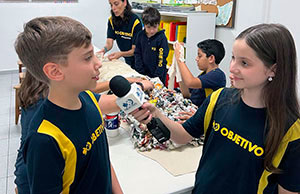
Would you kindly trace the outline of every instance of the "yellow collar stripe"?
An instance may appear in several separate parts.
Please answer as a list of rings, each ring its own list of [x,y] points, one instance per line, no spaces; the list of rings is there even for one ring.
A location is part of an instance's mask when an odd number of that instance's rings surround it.
[[[88,90],[84,91],[88,94],[94,103],[98,110],[102,120],[102,125],[104,122],[101,110],[97,101],[95,97],[91,91]]]
[[[50,136],[54,138],[58,144],[62,154],[65,161],[65,165],[63,177],[63,187],[62,194],[68,194],[70,189],[70,186],[73,182],[75,177],[75,173],[77,158],[77,153],[74,145],[65,135],[61,130],[47,120],[43,120],[38,130],[38,133],[42,133]]]
[[[298,119],[297,119],[294,124],[290,127],[288,131],[283,138],[278,148],[278,150],[274,157],[273,162],[274,167],[278,167],[285,153],[289,143],[298,139],[300,139],[300,120]],[[267,187],[268,183],[268,176],[270,176],[272,174],[266,170],[264,170],[264,171],[261,178],[259,182],[258,193],[258,194],[262,194],[265,188]]]

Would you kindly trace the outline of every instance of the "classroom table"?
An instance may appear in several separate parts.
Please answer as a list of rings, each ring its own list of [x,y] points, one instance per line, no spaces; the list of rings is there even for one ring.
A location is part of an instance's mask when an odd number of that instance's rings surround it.
[[[166,194],[170,193],[177,194],[190,194],[194,184],[195,178],[195,172],[182,175],[176,177],[172,175],[159,164],[155,161],[144,156],[140,154],[134,149],[133,144],[130,139],[129,130],[119,127],[120,134],[116,137],[108,137],[110,153],[110,159],[116,173],[121,186],[123,190],[124,194]]]

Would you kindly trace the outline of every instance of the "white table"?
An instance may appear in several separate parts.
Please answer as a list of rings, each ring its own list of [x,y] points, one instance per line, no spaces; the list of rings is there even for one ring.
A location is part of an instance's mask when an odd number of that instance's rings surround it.
[[[114,168],[121,186],[125,194],[166,194],[170,193],[181,194],[190,194],[194,184],[195,178],[195,173],[191,173],[175,177],[165,170],[161,165],[154,161],[141,155],[133,148],[133,144],[130,139],[128,131],[124,129],[120,128],[120,135],[116,137],[112,138],[108,137],[110,153],[111,162]]]

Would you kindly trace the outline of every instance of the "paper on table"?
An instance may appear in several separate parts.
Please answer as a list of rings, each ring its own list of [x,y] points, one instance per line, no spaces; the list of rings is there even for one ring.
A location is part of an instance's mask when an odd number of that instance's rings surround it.
[[[147,151],[143,152],[138,151],[141,155],[145,156],[157,162],[170,173],[174,176],[179,176],[185,174],[194,172],[197,170],[202,152],[202,146],[196,147],[195,147],[191,145],[186,145],[176,149],[168,151],[169,150],[158,150],[152,149],[151,151]]]

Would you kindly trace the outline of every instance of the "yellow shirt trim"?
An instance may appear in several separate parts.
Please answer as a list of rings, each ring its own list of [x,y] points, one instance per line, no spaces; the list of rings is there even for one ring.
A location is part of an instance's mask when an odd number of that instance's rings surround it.
[[[43,120],[39,128],[38,127],[38,132],[41,133],[48,135],[54,138],[58,144],[62,154],[65,161],[65,165],[63,177],[63,189],[61,193],[64,194],[68,194],[70,189],[70,186],[73,182],[75,177],[75,173],[77,158],[77,154],[76,149],[74,145],[64,134],[60,129],[48,121],[47,120]]]
[[[204,134],[206,134],[208,128],[210,123],[213,111],[216,103],[219,96],[219,95],[223,89],[224,88],[221,88],[217,90],[211,94],[210,101],[205,114],[204,121]]]
[[[136,19],[133,25],[131,32],[131,33],[133,37],[133,34],[134,28],[141,22],[137,19]]]
[[[206,88],[204,89],[205,93],[206,98],[207,97],[211,94],[213,93],[213,89],[209,88]]]
[[[113,30],[114,30],[114,28],[112,20],[112,16],[110,16],[109,19],[109,21],[111,25]]]

